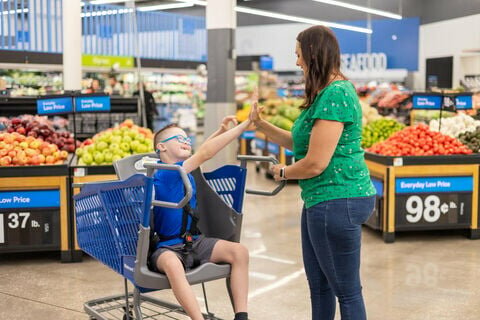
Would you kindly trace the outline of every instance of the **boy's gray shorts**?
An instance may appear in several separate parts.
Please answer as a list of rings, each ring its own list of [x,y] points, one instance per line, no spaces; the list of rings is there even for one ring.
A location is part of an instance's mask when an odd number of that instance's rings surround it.
[[[216,243],[220,239],[214,238],[205,237],[201,234],[198,239],[193,242],[191,250],[187,251],[183,250],[184,244],[182,243],[170,246],[166,246],[159,248],[151,255],[150,260],[153,271],[160,272],[157,268],[157,261],[160,256],[163,252],[170,251],[174,252],[178,257],[187,271],[207,262],[209,262],[212,254],[213,249]]]

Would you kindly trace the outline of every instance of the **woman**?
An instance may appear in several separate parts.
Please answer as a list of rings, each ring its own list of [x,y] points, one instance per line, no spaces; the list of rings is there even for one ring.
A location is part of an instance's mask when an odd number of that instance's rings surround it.
[[[303,70],[305,79],[305,101],[301,107],[303,111],[295,122],[291,132],[277,128],[261,118],[261,111],[255,102],[249,117],[259,130],[266,134],[270,140],[294,151],[295,163],[288,166],[281,164],[273,167],[275,180],[288,179],[298,179],[304,204],[301,221],[302,245],[304,265],[310,289],[312,309],[312,319],[333,320],[335,315],[336,295],[340,305],[341,316],[343,320],[366,320],[366,315],[359,275],[360,267],[361,226],[373,212],[375,192],[364,159],[364,153],[361,147],[361,136],[362,112],[354,86],[345,77],[340,71],[340,53],[338,43],[332,31],[324,26],[315,26],[301,32],[297,37],[296,53],[298,66]]]

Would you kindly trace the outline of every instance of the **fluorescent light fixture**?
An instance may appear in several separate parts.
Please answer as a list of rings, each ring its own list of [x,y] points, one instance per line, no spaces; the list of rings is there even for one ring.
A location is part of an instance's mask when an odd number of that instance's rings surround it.
[[[322,25],[327,26],[333,28],[341,29],[369,34],[373,33],[371,29],[358,27],[342,24],[330,22],[307,18],[278,13],[245,7],[240,6],[236,6],[234,11],[238,12],[279,19],[284,20],[302,23],[316,25]],[[202,6],[206,6],[208,2],[201,0],[175,0],[182,2],[190,3]]]
[[[181,8],[190,7],[195,6],[193,5],[195,4],[186,2],[187,3],[178,3],[159,5],[147,6],[141,7],[137,7],[137,10],[146,12],[149,11],[165,10]]]
[[[356,5],[339,1],[333,0],[312,0],[314,1],[322,3],[329,4],[346,8],[373,14],[387,17],[400,20],[402,17],[401,15],[381,10],[373,9],[368,7]]]
[[[301,17],[277,13],[261,10],[244,7],[235,6],[235,11],[239,12],[268,17],[285,20],[308,24],[317,25],[323,25],[328,27],[353,31],[370,34],[372,33],[372,29],[358,27],[342,24]]]
[[[94,12],[81,13],[81,18],[86,17],[112,15],[121,14],[125,14],[130,13],[134,11],[132,8],[124,8],[126,9],[113,10],[93,11]]]
[[[104,4],[117,3],[128,2],[128,0],[97,0],[93,0],[88,3],[97,5]]]
[[[13,14],[28,13],[29,11],[28,7],[23,9],[17,10],[10,10],[2,11],[1,13],[4,15]]]

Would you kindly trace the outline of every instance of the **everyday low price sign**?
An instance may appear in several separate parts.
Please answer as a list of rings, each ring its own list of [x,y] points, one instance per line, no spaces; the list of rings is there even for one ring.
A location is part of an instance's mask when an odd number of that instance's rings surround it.
[[[71,97],[52,97],[54,98],[37,99],[37,113],[40,115],[51,115],[58,114],[69,113],[73,112],[73,102]]]
[[[425,228],[464,226],[469,226],[471,221],[473,182],[472,176],[452,177],[419,177],[397,178],[395,182],[395,210],[396,228],[400,230],[403,226],[406,229],[420,227]]]
[[[42,247],[55,248],[59,246],[59,236],[60,224],[59,220],[60,212],[60,190],[29,190],[27,191],[5,192],[0,192],[0,251],[7,251],[21,248]]]
[[[110,96],[82,96],[78,97],[75,97],[75,111],[79,113],[80,112],[110,112],[111,108]]]

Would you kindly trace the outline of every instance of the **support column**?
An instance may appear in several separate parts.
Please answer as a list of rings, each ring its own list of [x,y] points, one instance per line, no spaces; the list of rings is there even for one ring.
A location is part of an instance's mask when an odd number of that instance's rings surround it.
[[[207,2],[206,17],[208,44],[208,60],[207,64],[208,74],[207,97],[205,120],[205,139],[218,128],[221,121],[226,115],[232,115],[236,113],[235,96],[235,75],[236,65],[235,42],[236,14],[234,10],[236,4],[236,0],[210,0]],[[235,163],[238,145],[235,141],[215,156],[215,158],[209,161],[204,169],[209,171],[229,163]]]
[[[63,35],[63,74],[64,90],[81,90],[82,70],[81,60],[82,50],[82,40],[81,17],[81,13],[80,0],[62,0]]]

